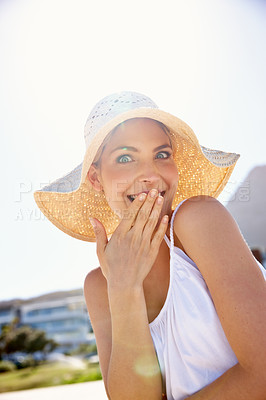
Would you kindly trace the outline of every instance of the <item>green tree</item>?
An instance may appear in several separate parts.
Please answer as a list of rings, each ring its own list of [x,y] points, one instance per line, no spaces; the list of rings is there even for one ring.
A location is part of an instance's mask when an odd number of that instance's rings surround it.
[[[38,351],[43,352],[45,356],[50,352],[54,350],[58,345],[54,340],[46,338],[46,332],[36,329],[34,329],[29,326],[23,326],[17,327],[16,324],[11,324],[3,327],[0,337],[0,355],[2,356],[5,354],[11,354],[17,352],[21,352],[29,354],[32,354]]]

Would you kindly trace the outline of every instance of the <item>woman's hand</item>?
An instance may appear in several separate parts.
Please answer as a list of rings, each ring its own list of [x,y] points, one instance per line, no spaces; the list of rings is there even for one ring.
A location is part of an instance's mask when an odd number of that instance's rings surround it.
[[[97,254],[103,274],[107,280],[108,286],[117,287],[124,289],[130,287],[138,287],[142,285],[145,278],[148,274],[152,267],[158,254],[159,248],[166,231],[168,223],[168,215],[164,216],[159,223],[159,218],[163,202],[163,197],[158,196],[158,191],[154,189],[147,194],[142,193],[136,198],[127,210],[127,214],[122,220],[109,241],[104,227],[101,222],[96,219],[91,219],[95,234],[97,243]]]

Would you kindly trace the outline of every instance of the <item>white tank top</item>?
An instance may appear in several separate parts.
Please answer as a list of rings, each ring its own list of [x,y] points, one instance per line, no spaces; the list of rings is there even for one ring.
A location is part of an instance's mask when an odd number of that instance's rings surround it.
[[[149,325],[151,334],[158,359],[166,391],[167,400],[181,400],[198,391],[215,380],[227,370],[238,362],[236,357],[228,342],[215,309],[212,298],[205,282],[195,263],[178,247],[174,247],[173,232],[173,223],[176,212],[183,202],[183,200],[176,208],[172,216],[170,227],[170,242],[165,234],[165,239],[170,249],[170,282],[166,300],[158,316]],[[266,272],[259,262],[258,264],[266,278]]]

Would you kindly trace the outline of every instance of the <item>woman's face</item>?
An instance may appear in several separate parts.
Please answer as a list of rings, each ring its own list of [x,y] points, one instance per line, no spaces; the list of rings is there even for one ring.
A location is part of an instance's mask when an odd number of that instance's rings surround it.
[[[142,192],[147,192],[154,188],[158,190],[164,198],[164,204],[162,209],[161,216],[166,214],[170,215],[172,202],[178,185],[178,173],[177,168],[172,156],[173,150],[168,136],[156,121],[145,118],[138,118],[129,120],[118,126],[104,148],[100,161],[99,166],[96,170],[95,174],[100,185],[96,186],[104,191],[107,201],[112,210],[121,218],[136,196]]]

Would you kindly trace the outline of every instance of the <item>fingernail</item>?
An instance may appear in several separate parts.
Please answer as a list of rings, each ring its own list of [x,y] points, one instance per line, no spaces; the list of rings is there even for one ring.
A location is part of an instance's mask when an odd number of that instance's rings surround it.
[[[168,223],[168,215],[165,215],[162,219],[163,224],[164,223]]]
[[[96,224],[94,219],[93,218],[89,218],[89,220],[94,230],[96,228]]]
[[[139,197],[139,200],[142,201],[146,198],[146,193],[141,193]]]
[[[150,195],[152,198],[156,198],[155,197],[157,194],[158,193],[156,189],[152,189],[150,193]]]
[[[162,204],[163,200],[163,198],[160,194],[157,199],[157,204]]]

